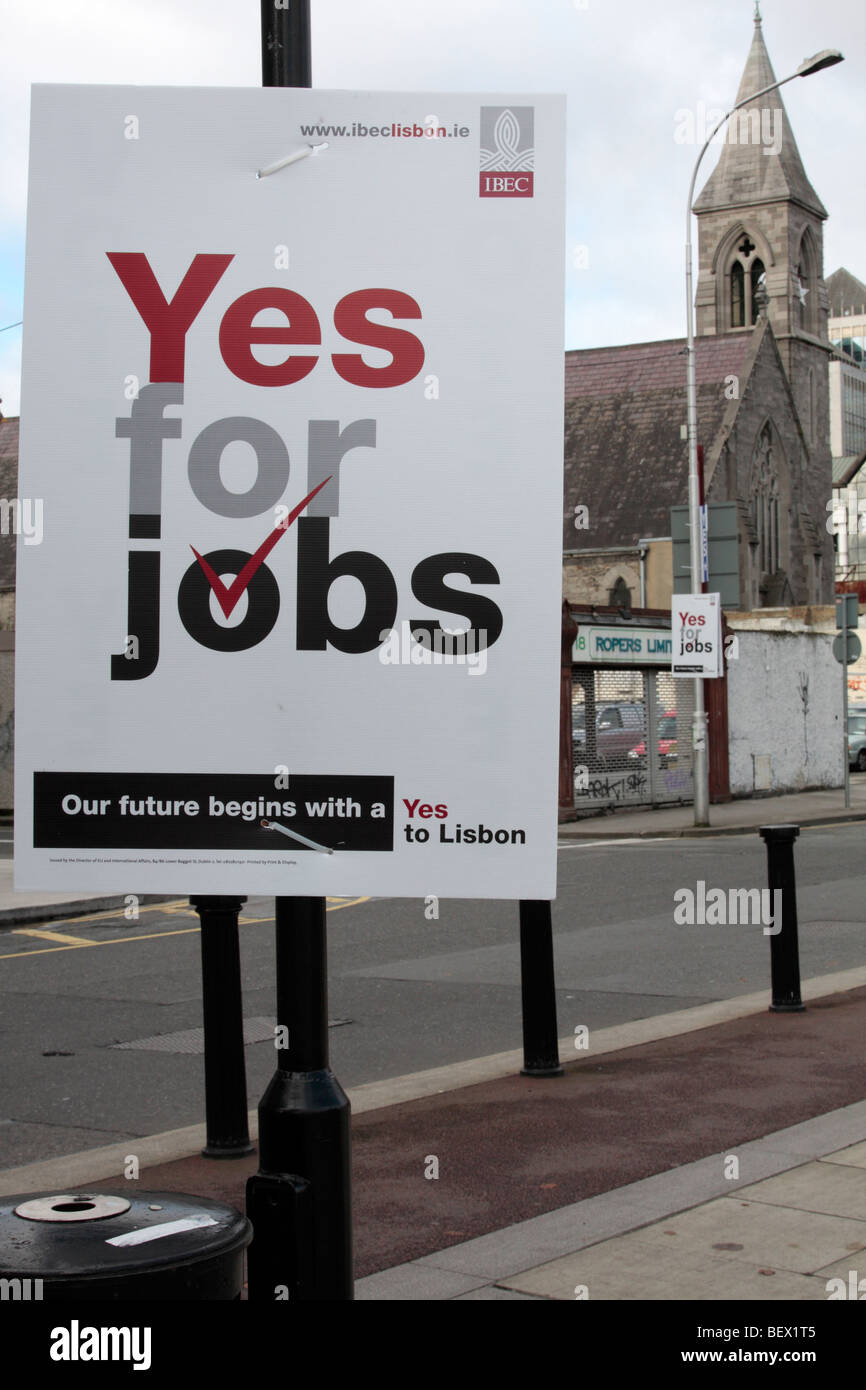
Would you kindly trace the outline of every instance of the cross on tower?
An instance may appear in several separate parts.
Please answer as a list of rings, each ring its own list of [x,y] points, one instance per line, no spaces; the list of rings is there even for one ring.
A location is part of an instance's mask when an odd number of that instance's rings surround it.
[[[755,244],[750,241],[748,235],[746,235],[743,241],[737,248],[744,256],[748,257],[755,248]]]

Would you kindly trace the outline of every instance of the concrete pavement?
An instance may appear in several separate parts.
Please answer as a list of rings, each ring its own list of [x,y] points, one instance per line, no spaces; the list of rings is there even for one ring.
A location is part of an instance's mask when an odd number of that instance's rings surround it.
[[[86,895],[81,894],[71,895],[68,891],[50,892],[42,891],[16,892],[13,887],[13,863],[11,859],[0,860],[0,929],[28,922],[40,922],[84,915],[99,911],[125,907],[126,895],[101,893]],[[148,903],[168,900],[168,895],[140,895],[139,903]]]
[[[850,808],[845,808],[843,788],[817,790],[774,796],[747,798],[709,806],[709,828],[694,827],[694,806],[625,809],[561,823],[559,829],[560,839],[591,838],[676,837],[682,835],[704,837],[722,834],[754,833],[760,825],[790,823],[801,826],[833,824],[866,819],[866,777],[852,773],[850,789]]]

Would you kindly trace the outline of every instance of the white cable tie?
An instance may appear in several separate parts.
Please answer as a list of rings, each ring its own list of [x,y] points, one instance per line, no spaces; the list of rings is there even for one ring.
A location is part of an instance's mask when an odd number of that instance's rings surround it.
[[[306,146],[281,159],[266,166],[256,172],[256,178],[260,179],[268,176],[294,163],[316,154],[322,150],[328,148],[327,142],[314,146]]]
[[[270,821],[263,819],[260,824],[267,830],[277,831],[293,839],[314,850],[327,854],[334,854],[334,849],[323,846],[284,826],[275,821]]]

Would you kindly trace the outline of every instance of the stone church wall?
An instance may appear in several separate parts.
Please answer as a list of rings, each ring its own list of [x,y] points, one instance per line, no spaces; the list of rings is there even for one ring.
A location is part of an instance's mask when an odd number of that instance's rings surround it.
[[[789,390],[779,360],[769,337],[764,338],[747,382],[742,385],[742,400],[725,447],[725,461],[719,460],[708,487],[709,500],[749,499],[751,468],[759,433],[766,420],[772,421],[775,453],[781,448],[782,458],[777,457],[783,525],[786,539],[781,565],[786,571],[796,603],[827,602],[832,592],[832,561],[824,570],[821,595],[815,593],[808,545],[801,534],[798,516],[801,507],[811,512],[826,552],[832,554],[832,544],[826,529],[826,504],[829,473],[821,479],[804,470],[805,455],[803,442],[791,411]],[[757,590],[758,576],[753,570],[752,550],[743,537],[740,548],[740,590],[746,602],[756,605],[761,601]]]

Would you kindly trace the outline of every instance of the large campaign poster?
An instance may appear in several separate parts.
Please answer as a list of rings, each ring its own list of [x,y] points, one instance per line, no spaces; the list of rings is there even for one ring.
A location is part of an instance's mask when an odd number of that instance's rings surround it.
[[[16,887],[91,891],[427,895],[545,898],[555,896],[563,412],[564,100],[551,96],[43,86],[33,90],[19,494],[44,500],[43,543],[19,549],[16,718]]]

